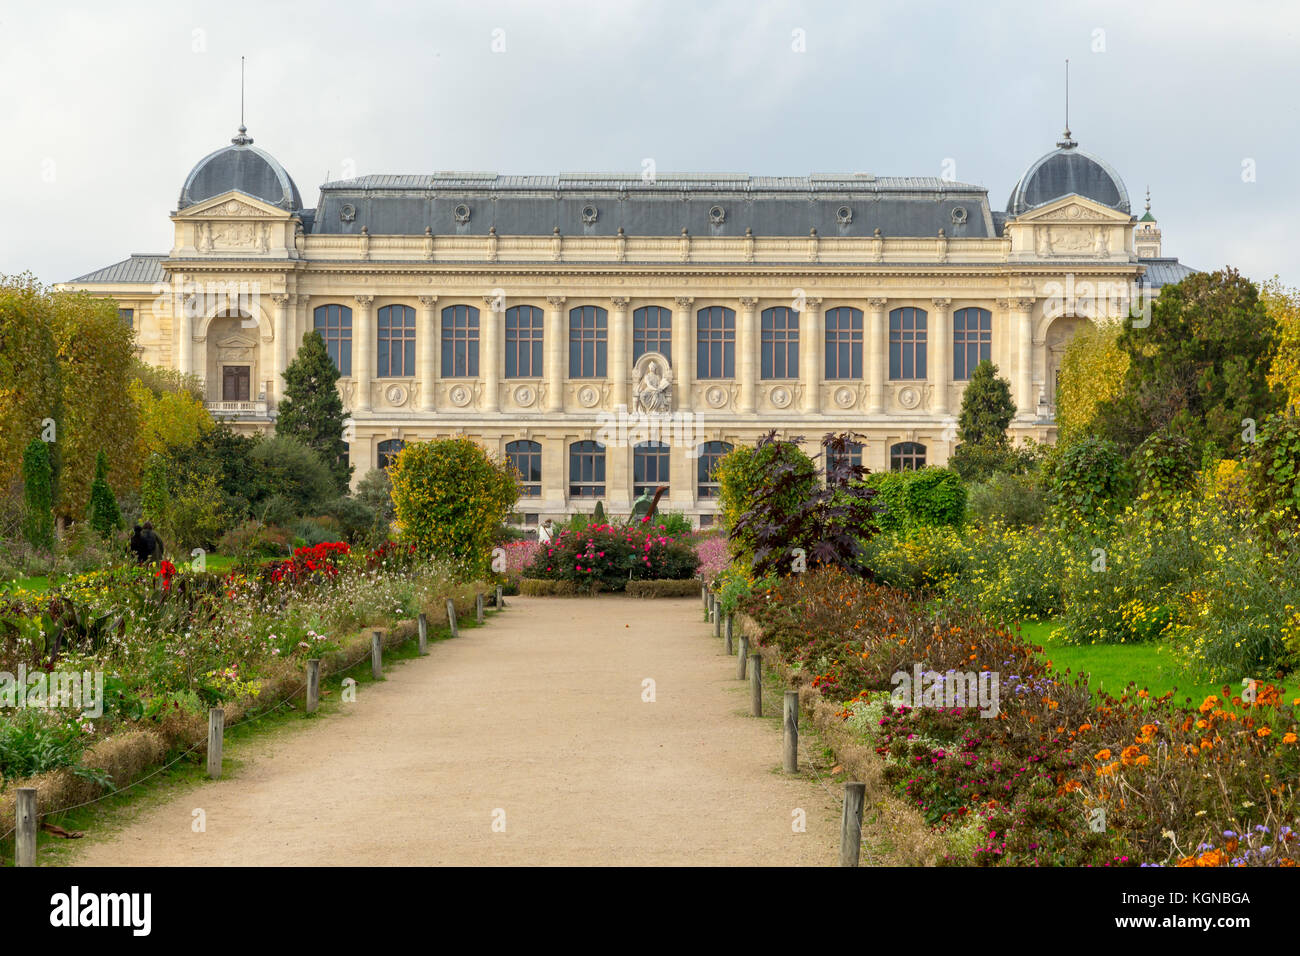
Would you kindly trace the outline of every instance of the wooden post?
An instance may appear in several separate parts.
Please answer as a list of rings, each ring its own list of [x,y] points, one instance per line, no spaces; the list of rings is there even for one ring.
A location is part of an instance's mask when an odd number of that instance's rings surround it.
[[[418,654],[423,656],[428,654],[428,634],[427,617],[425,613],[420,612],[417,619],[418,643]]]
[[[208,744],[207,759],[207,774],[210,779],[217,779],[221,778],[222,768],[224,724],[224,708],[210,708],[209,713]]]
[[[17,788],[15,814],[15,866],[20,867],[32,867],[36,865],[36,843],[38,823],[37,810],[37,790],[33,788]]]
[[[783,753],[783,770],[788,773],[798,773],[798,730],[799,708],[799,694],[797,690],[787,690],[784,694]]]
[[[861,827],[865,795],[865,783],[857,782],[845,782],[844,787],[844,797],[841,836],[840,863],[841,867],[858,867],[860,862]]]
[[[709,589],[707,585],[701,583],[701,597],[703,606],[706,610],[708,606]]]
[[[712,618],[714,602],[714,594],[710,591],[706,591],[705,610],[705,614],[706,620],[711,620]]]
[[[480,624],[480,625],[484,623],[484,597],[481,592],[476,595],[476,623]]]
[[[501,585],[497,585],[495,589],[495,606],[498,611],[504,607],[503,592],[503,588]]]
[[[383,652],[383,636],[382,631],[376,629],[371,632],[371,651],[372,677],[376,680],[383,679],[383,664],[382,660]]]
[[[725,644],[726,653],[729,655],[734,653],[733,640],[733,615],[727,614],[724,624]]]
[[[739,639],[738,652],[737,679],[744,680],[747,672],[748,648],[748,639],[745,635],[741,635]]]
[[[761,654],[755,649],[749,653],[751,692],[751,715],[758,717],[762,717],[762,680],[761,676],[762,664]]]
[[[446,606],[451,635],[453,637],[459,637],[456,619],[456,613],[453,599],[448,598],[446,601]]]
[[[307,664],[306,705],[306,713],[310,714],[317,711],[319,699],[320,659],[308,659]]]
[[[716,602],[714,609],[712,622],[713,626],[713,635],[715,639],[721,637],[722,621],[722,616],[720,602]]]

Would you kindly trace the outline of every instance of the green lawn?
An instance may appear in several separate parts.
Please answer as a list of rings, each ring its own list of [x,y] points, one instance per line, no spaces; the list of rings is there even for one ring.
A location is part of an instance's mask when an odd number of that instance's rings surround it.
[[[22,577],[7,581],[0,581],[0,593],[22,591],[38,593],[47,590],[50,584],[48,577],[44,575]],[[225,574],[238,563],[236,558],[228,556],[209,553],[206,557],[206,569],[210,572]],[[258,559],[258,563],[283,559],[277,558]]]
[[[1057,621],[1025,621],[1020,624],[1021,633],[1026,640],[1043,648],[1042,656],[1050,662],[1056,671],[1088,672],[1090,687],[1118,696],[1130,681],[1158,696],[1177,687],[1176,702],[1182,703],[1188,697],[1198,706],[1209,694],[1222,695],[1222,683],[1206,683],[1192,679],[1180,670],[1167,648],[1158,644],[1100,645],[1077,646],[1065,643]],[[1293,674],[1288,684],[1294,687],[1297,683]],[[1233,687],[1234,694],[1240,693],[1241,687]]]

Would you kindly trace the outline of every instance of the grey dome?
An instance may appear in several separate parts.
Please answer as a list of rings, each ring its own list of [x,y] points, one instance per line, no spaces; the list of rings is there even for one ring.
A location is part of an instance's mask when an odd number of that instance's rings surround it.
[[[1077,194],[1123,212],[1131,212],[1128,194],[1122,180],[1112,167],[1103,160],[1079,149],[1070,139],[1067,131],[1066,139],[1054,150],[1031,164],[1013,189],[1007,207],[1008,215],[1014,217],[1034,208],[1071,194]]]
[[[242,125],[230,144],[202,158],[189,174],[182,188],[178,204],[181,209],[233,190],[290,211],[302,209],[300,194],[292,179],[274,157],[252,145],[253,141]]]

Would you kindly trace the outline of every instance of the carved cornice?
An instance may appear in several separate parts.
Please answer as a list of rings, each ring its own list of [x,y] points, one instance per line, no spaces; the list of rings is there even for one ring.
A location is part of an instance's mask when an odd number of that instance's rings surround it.
[[[1021,297],[1023,298],[1011,298],[1007,300],[1010,309],[1014,311],[1023,312],[1029,312],[1033,307],[1035,302],[1034,298]]]
[[[567,297],[562,295],[548,295],[546,298],[549,304],[555,307],[562,307],[565,303]]]
[[[693,304],[694,300],[694,296],[678,296],[674,298],[675,304],[680,308],[685,309],[690,308]]]
[[[938,309],[946,309],[951,306],[952,299],[948,297],[936,297],[931,300],[934,306]]]
[[[612,306],[616,309],[626,309],[630,301],[630,298],[625,296],[614,296],[610,298]]]
[[[739,301],[742,306],[747,309],[751,309],[755,308],[759,301],[758,297],[744,296],[739,298]]]
[[[372,305],[376,295],[370,294],[354,295],[355,301],[360,305],[369,307],[368,306]]]
[[[884,297],[869,297],[867,300],[868,304],[874,309],[882,309],[888,304],[888,299]]]
[[[421,295],[416,297],[421,305],[427,308],[434,306],[437,302],[438,296],[434,295]]]

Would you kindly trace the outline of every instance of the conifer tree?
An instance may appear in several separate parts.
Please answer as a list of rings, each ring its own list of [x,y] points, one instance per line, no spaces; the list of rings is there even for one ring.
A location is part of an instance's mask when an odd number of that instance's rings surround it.
[[[92,527],[101,537],[106,539],[111,536],[112,532],[122,527],[122,516],[116,499],[108,483],[108,458],[101,449],[96,455],[96,468],[90,494],[89,521]]]
[[[284,373],[284,392],[278,408],[276,427],[276,436],[297,438],[315,450],[328,465],[341,496],[348,492],[352,469],[348,461],[348,449],[343,437],[345,415],[336,384],[341,375],[329,355],[324,340],[317,331],[311,331],[305,337],[295,357]]]
[[[49,449],[46,443],[39,438],[33,438],[28,444],[23,457],[24,507],[23,529],[24,537],[33,547],[52,550],[54,543],[53,494],[53,479]]]

